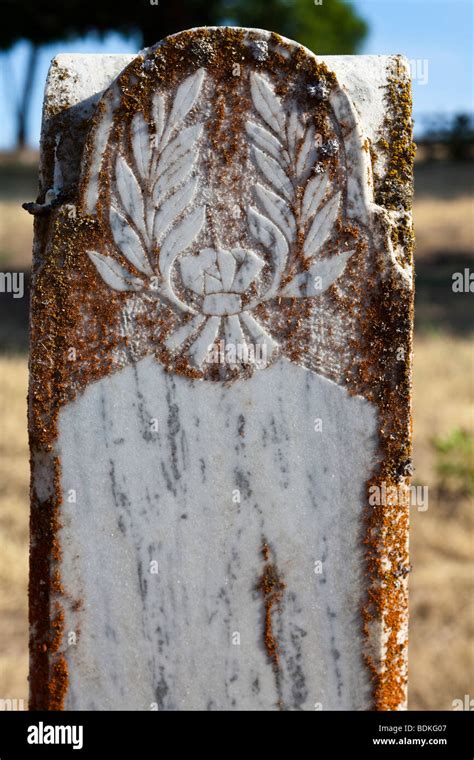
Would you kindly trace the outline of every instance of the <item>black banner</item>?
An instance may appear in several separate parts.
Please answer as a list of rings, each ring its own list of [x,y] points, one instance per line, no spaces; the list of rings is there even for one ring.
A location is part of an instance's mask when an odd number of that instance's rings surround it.
[[[455,760],[473,760],[473,737],[471,712],[401,712],[395,713],[357,712],[318,712],[285,716],[280,713],[220,713],[216,720],[207,713],[147,712],[0,712],[0,760],[13,760],[25,756],[95,758],[112,756],[115,752],[137,758],[149,752],[153,755],[169,754],[172,741],[173,753],[182,751],[187,739],[195,752],[219,751],[220,755],[230,751],[254,752],[261,745],[267,753],[273,743],[280,745],[281,739],[290,745],[293,758],[305,746],[317,758],[352,757],[357,752],[362,757],[451,758]],[[251,735],[247,732],[246,722],[251,724]]]

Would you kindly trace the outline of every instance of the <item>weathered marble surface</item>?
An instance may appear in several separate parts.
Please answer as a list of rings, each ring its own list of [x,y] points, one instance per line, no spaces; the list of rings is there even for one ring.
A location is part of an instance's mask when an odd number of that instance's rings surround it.
[[[375,56],[317,58],[327,66],[328,81],[293,78],[284,94],[278,87],[281,66],[301,48],[260,31],[249,31],[235,46],[246,59],[239,80],[214,86],[215,60],[224,31],[208,30],[164,44],[164,58],[184,49],[190,67],[177,77],[160,79],[160,48],[145,52],[137,67],[99,96],[130,61],[129,56],[97,57],[60,56],[52,67],[45,102],[40,200],[57,199],[36,227],[32,349],[31,417],[33,513],[51,511],[44,573],[43,522],[32,520],[32,706],[48,709],[213,710],[361,710],[374,708],[374,673],[381,684],[375,706],[385,710],[384,682],[394,694],[389,710],[404,707],[406,604],[404,574],[406,531],[400,517],[385,517],[367,532],[367,483],[381,471],[395,417],[403,431],[393,461],[403,463],[410,437],[406,378],[390,352],[397,348],[365,338],[366,320],[396,320],[371,308],[388,291],[401,312],[410,305],[411,269],[402,242],[393,243],[393,227],[410,217],[407,209],[376,204],[373,173],[384,175],[390,158],[375,147],[391,124],[387,96],[393,76],[405,77],[400,60]],[[229,344],[264,347],[266,362],[211,364],[208,348],[221,338]],[[392,589],[390,622],[382,603],[363,618],[370,587],[382,595],[385,584]],[[396,336],[409,366],[411,324],[398,318]],[[238,96],[223,121],[212,122],[232,87]],[[401,537],[394,546],[381,544],[386,529],[397,522]],[[237,102],[245,106],[236,141],[231,116]],[[321,108],[328,111],[322,143],[318,141],[316,115]],[[380,563],[367,574],[367,545],[372,543]],[[129,94],[143,75],[142,100]],[[215,135],[233,148],[219,156]],[[305,50],[309,73],[315,59]]]
[[[359,617],[364,588],[360,515],[366,477],[375,459],[377,418],[369,402],[352,396],[335,384],[283,359],[246,381],[227,388],[166,374],[151,356],[90,387],[61,413],[58,453],[63,464],[62,484],[65,491],[78,485],[77,503],[64,505],[61,541],[64,554],[62,580],[74,598],[84,599],[84,607],[67,617],[67,630],[80,629],[80,646],[69,648],[68,659],[71,683],[66,700],[67,709],[148,709],[155,701],[161,709],[271,710],[280,702],[288,709],[313,710],[316,702],[328,709],[366,709],[370,703],[368,676],[360,655]],[[276,677],[262,642],[264,601],[257,585],[263,569],[262,540],[268,541],[276,568],[287,586],[279,610],[274,612],[274,630],[280,649],[281,673]],[[324,413],[324,435],[314,430],[314,419]],[[158,432],[149,432],[151,419],[158,421]],[[233,644],[233,634],[240,633],[240,645]],[[153,560],[158,562],[158,574],[151,573]],[[314,573],[317,561],[322,562],[322,573]],[[237,488],[241,502],[232,500]]]

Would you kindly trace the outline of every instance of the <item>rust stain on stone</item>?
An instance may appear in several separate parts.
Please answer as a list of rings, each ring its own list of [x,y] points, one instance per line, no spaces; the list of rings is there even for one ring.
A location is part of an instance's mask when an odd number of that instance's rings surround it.
[[[275,613],[278,611],[286,586],[280,577],[277,569],[275,563],[271,561],[270,554],[270,549],[265,539],[263,539],[261,552],[264,562],[263,571],[258,583],[258,588],[263,598],[264,604],[264,629],[263,634],[264,644],[267,656],[271,662],[274,670],[279,672],[279,649],[274,630],[273,621]]]
[[[363,611],[363,630],[368,643],[374,638],[374,626],[380,626],[384,635],[379,659],[367,648],[366,662],[373,678],[374,690],[374,709],[382,711],[399,709],[405,703],[407,679],[406,669],[407,647],[408,594],[406,577],[409,571],[408,542],[410,495],[412,418],[411,412],[412,327],[414,316],[414,287],[410,290],[393,276],[384,279],[379,297],[371,306],[362,340],[361,350],[372,359],[363,368],[363,394],[379,406],[381,459],[377,472],[367,485],[367,498],[372,487],[390,489],[399,496],[395,504],[367,505],[365,543],[369,588]],[[410,210],[413,191],[413,169],[415,146],[412,139],[411,84],[399,60],[395,58],[397,71],[390,77],[386,95],[387,114],[386,125],[389,160],[387,174],[376,193],[377,201],[391,209]],[[403,245],[403,264],[413,266],[414,235],[410,215],[402,214],[392,236]],[[397,353],[401,348],[403,359]]]
[[[61,501],[60,476],[60,460],[56,457],[52,461],[54,476],[50,498],[40,500],[33,484],[32,489],[30,520],[31,545],[30,552],[29,608],[31,676],[30,685],[30,710],[46,709],[55,710],[62,709],[68,682],[67,666],[63,655],[60,650],[64,631],[63,589],[60,579],[59,565],[61,560],[61,550],[58,540],[58,533],[61,526],[59,517]]]

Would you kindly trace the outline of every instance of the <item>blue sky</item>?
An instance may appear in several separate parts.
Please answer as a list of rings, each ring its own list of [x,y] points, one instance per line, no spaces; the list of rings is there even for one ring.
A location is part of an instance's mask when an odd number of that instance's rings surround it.
[[[423,114],[441,113],[450,114],[461,111],[473,112],[473,0],[357,0],[353,3],[369,24],[370,32],[361,52],[372,54],[404,53],[412,63],[414,78],[414,112],[420,123]],[[29,143],[34,147],[38,145],[44,82],[51,57],[61,52],[100,52],[133,53],[137,51],[137,41],[110,33],[103,41],[92,35],[85,39],[71,43],[57,43],[42,50],[33,93],[28,128]],[[0,150],[11,147],[14,140],[14,122],[12,105],[24,71],[26,43],[20,43],[9,54],[0,54],[0,100],[3,112],[0,119]]]
[[[355,4],[361,15],[369,22],[370,32],[361,52],[376,54],[403,53],[412,63],[412,72],[419,75],[414,77],[413,86],[414,109],[415,115],[430,112],[450,113],[473,110],[473,13],[474,5],[473,0],[359,0]],[[425,70],[427,74],[427,82],[423,84]]]

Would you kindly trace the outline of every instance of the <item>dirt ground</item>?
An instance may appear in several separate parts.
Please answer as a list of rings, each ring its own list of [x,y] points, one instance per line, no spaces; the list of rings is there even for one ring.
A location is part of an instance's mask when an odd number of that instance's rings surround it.
[[[413,507],[411,526],[411,572],[409,710],[452,709],[452,700],[474,695],[473,670],[473,537],[474,519],[468,485],[473,466],[472,457],[466,466],[456,443],[456,430],[465,431],[466,439],[472,442],[474,414],[473,395],[473,330],[470,295],[452,293],[451,274],[471,265],[474,236],[472,166],[442,163],[416,166],[417,308],[414,372],[414,439],[415,483],[429,486],[428,510],[420,511]],[[28,456],[26,426],[28,298],[7,301],[0,295],[0,412],[1,416],[0,461],[0,696],[27,700],[27,567],[28,545]],[[31,219],[20,207],[21,201],[33,199],[36,193],[35,167],[30,160],[21,165],[0,160],[0,269],[28,272],[31,256]],[[453,438],[454,483],[445,484],[440,469],[442,455],[434,442]]]

